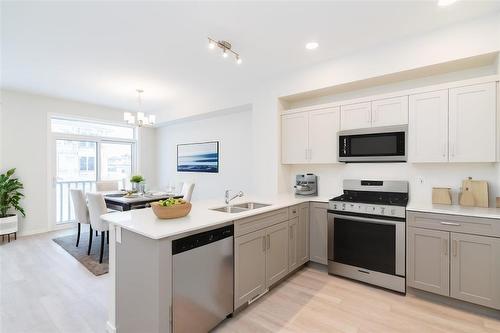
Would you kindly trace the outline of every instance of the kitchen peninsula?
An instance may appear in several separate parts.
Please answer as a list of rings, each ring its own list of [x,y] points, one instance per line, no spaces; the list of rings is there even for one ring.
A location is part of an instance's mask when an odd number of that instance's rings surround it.
[[[251,202],[265,204],[265,206],[236,213],[219,212],[213,209],[223,207],[222,201],[207,201],[195,202],[189,216],[173,220],[158,220],[151,209],[134,210],[103,215],[102,218],[110,223],[110,272],[112,280],[108,329],[117,332],[171,332],[174,322],[173,290],[174,290],[173,244],[176,240],[231,225],[234,232],[234,296],[231,308],[235,310],[256,299],[309,260],[309,202],[316,202],[323,205],[325,215],[328,198],[312,197],[296,197],[288,195],[269,198],[241,198],[231,206]],[[200,269],[197,274],[209,274]]]

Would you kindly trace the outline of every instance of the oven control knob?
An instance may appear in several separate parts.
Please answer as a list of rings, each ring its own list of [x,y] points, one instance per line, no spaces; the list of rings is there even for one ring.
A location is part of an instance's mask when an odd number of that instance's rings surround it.
[[[338,209],[337,208],[337,204],[334,204],[333,207],[334,210]]]
[[[395,215],[395,209],[391,209],[391,210],[390,214],[393,215]]]
[[[342,205],[342,210],[345,210],[346,206],[346,205],[344,202]]]
[[[383,207],[381,207],[380,212],[383,216],[385,213],[385,208]]]

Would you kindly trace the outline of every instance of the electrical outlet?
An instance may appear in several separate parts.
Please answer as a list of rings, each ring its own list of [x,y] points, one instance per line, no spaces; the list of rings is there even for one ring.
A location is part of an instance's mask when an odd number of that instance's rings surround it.
[[[418,176],[417,178],[417,182],[420,184],[424,184],[424,177],[422,176]]]

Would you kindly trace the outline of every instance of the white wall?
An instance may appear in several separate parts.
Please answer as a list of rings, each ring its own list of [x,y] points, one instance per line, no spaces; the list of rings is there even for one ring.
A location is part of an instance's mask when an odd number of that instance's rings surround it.
[[[70,115],[99,120],[123,122],[123,111],[89,104],[25,93],[1,90],[2,114],[0,148],[2,158],[0,168],[2,172],[11,167],[17,168],[17,176],[23,181],[25,188],[25,198],[22,203],[26,210],[27,217],[21,220],[20,227],[20,232],[22,235],[48,231],[53,226],[54,221],[49,220],[49,191],[51,184],[48,165],[49,161],[49,151],[48,118],[48,114]],[[155,164],[142,158],[143,165],[148,165],[147,171],[152,175],[144,174],[146,178],[155,178],[156,173]],[[154,140],[148,140],[148,149],[155,151]]]
[[[458,194],[463,180],[470,176],[477,180],[487,180],[490,186],[490,204],[494,206],[495,197],[500,195],[500,191],[497,165],[493,163],[439,163],[435,164],[389,163],[319,165],[302,166],[298,165],[290,167],[288,184],[292,184],[296,174],[309,172],[318,175],[319,187],[319,196],[336,196],[342,194],[342,179],[398,180],[404,180],[409,181],[410,195],[410,203],[431,203],[432,187],[452,187],[453,203],[458,203]],[[292,191],[291,185],[288,191]]]
[[[241,108],[236,108],[229,113],[225,112],[200,119],[186,120],[157,128],[158,169],[158,178],[161,189],[165,189],[168,184],[177,185],[180,181],[192,182],[196,184],[193,194],[193,200],[212,198],[223,199],[225,189],[241,190],[248,193],[251,188],[252,167],[255,163],[252,159],[252,110],[248,106]],[[180,173],[176,171],[176,144],[203,142],[206,141],[219,141],[220,157],[218,174],[200,173]]]

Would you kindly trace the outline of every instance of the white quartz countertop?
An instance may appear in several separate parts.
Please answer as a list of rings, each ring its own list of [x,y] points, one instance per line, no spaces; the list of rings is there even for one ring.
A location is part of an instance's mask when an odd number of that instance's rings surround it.
[[[306,202],[327,202],[332,197],[299,197],[292,195],[282,195],[270,197],[244,197],[232,201],[231,205],[247,202],[255,202],[259,203],[270,204],[270,206],[251,210],[239,213],[229,213],[214,211],[210,209],[225,206],[224,200],[193,201],[190,214],[183,218],[163,220],[156,218],[151,208],[133,210],[122,212],[117,212],[105,214],[101,216],[103,220],[120,227],[153,239],[160,239],[169,237],[173,237],[203,229],[212,227],[243,218]]]
[[[485,218],[500,219],[500,208],[492,208],[470,207],[465,207],[458,205],[427,204],[414,203],[410,203],[407,207],[407,211],[423,212],[444,214],[476,217]]]

